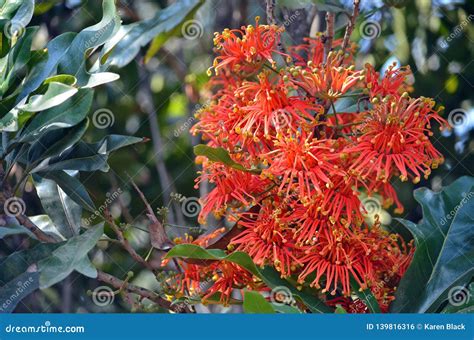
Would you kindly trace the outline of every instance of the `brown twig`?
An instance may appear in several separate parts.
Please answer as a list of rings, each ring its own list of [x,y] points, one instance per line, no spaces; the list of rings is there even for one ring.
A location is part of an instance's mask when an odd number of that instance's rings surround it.
[[[117,289],[124,289],[131,293],[134,293],[155,303],[161,307],[179,313],[190,313],[192,312],[187,305],[181,304],[176,304],[172,305],[171,302],[161,297],[153,292],[149,290],[129,283],[119,279],[107,273],[98,270],[98,274],[97,278],[98,280],[108,284]]]
[[[343,40],[342,47],[342,52],[343,50],[344,52],[348,45],[350,40],[350,36],[352,35],[353,29],[354,29],[356,20],[359,14],[359,10],[360,0],[354,0],[353,5],[353,13],[346,28],[345,33]]]
[[[154,268],[137,253],[133,248],[125,237],[121,229],[117,225],[113,219],[108,209],[104,210],[104,216],[106,220],[109,224],[116,235],[121,245],[131,256],[135,261],[139,263],[146,268],[153,272]]]
[[[153,247],[160,250],[165,250],[170,249],[173,244],[169,239],[167,235],[161,222],[159,221],[152,208],[142,191],[138,187],[131,177],[130,182],[139,195],[141,199],[145,205],[147,211],[147,215],[151,222],[149,229],[151,242]]]
[[[266,9],[267,23],[270,25],[276,25],[277,23],[276,21],[274,12],[275,8],[275,0],[266,0]]]
[[[266,0],[266,9],[267,23],[270,25],[277,25],[277,21],[275,17],[275,0]],[[279,40],[277,46],[279,50],[283,55],[287,55],[286,50],[281,40]],[[288,64],[288,61],[284,58],[283,58],[286,64]]]
[[[326,62],[329,53],[332,49],[332,48],[334,33],[335,13],[330,12],[326,12],[326,39],[324,45],[324,59]]]
[[[46,243],[55,243],[59,242],[55,238],[44,232],[37,226],[26,216],[22,214],[19,214],[15,216],[15,217],[22,226],[23,226],[27,229],[40,241]]]

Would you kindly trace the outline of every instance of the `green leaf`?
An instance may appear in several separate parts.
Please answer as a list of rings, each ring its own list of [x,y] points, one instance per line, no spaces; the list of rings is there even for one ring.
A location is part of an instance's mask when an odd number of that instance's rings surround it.
[[[434,192],[426,188],[417,189],[414,194],[415,199],[421,204],[423,212],[423,219],[418,225],[406,220],[399,220],[413,235],[416,248],[412,262],[400,283],[396,295],[396,299],[390,306],[391,312],[414,312],[419,313],[436,311],[442,302],[446,300],[449,288],[454,285],[463,285],[468,283],[474,274],[474,268],[472,261],[474,254],[474,203],[473,197],[474,177],[462,177],[439,192]]]
[[[10,22],[11,27],[15,27],[19,29],[24,29],[28,25],[31,20],[33,16],[34,8],[34,0],[22,0],[20,6],[13,17],[12,18]]]
[[[7,283],[0,288],[0,313],[12,313],[20,301],[26,297],[34,291],[38,289],[39,285],[39,277],[38,272],[25,272],[17,277],[13,280]]]
[[[446,306],[440,313],[474,313],[474,282],[471,282],[468,287],[454,287],[452,293],[457,293],[458,297],[457,300],[455,296],[451,296],[451,301],[448,300],[448,304]]]
[[[93,91],[89,89],[81,89],[77,94],[60,105],[39,113],[32,119],[30,123],[22,132],[18,142],[26,142],[36,140],[40,134],[41,135],[48,131],[71,127],[78,124],[86,118],[92,104],[93,95]]]
[[[99,225],[91,228],[82,234],[74,237],[70,239],[54,251],[51,256],[38,262],[38,269],[40,273],[40,288],[44,289],[53,285],[61,281],[69,275],[75,270],[79,268],[82,272],[86,272],[84,262],[86,260],[88,252],[94,247],[99,239],[103,234],[103,225]]]
[[[82,210],[81,206],[74,202],[61,188],[55,181],[43,178],[37,175],[33,176],[35,183],[36,191],[43,207],[45,211],[50,217],[63,237],[67,239],[79,234],[81,223]]]
[[[139,52],[141,48],[148,44],[157,36],[166,37],[166,33],[172,31],[186,19],[188,15],[197,9],[203,2],[202,0],[178,0],[166,8],[157,12],[153,18],[134,23],[125,28],[120,33],[121,39],[114,40],[117,45],[108,45],[103,49],[107,52],[113,49],[108,56],[106,65],[115,66],[120,68],[125,66],[134,59]]]
[[[338,305],[337,305],[334,313],[337,314],[347,314],[347,312],[342,306]]]
[[[299,298],[312,312],[321,313],[331,312],[333,311],[320,300],[315,296],[299,290],[289,284],[288,281],[282,279],[277,271],[270,267],[266,267],[262,269],[257,268],[248,254],[241,252],[234,252],[228,255],[224,251],[215,249],[205,249],[195,245],[189,244],[182,244],[176,246],[170,250],[166,256],[166,258],[180,257],[185,258],[207,260],[225,260],[237,264],[262,280],[263,280],[268,287],[272,288],[284,286],[288,288],[294,298]]]
[[[44,162],[31,171],[32,173],[42,171],[65,170],[95,171],[99,170],[105,172],[109,170],[107,160],[110,153],[120,148],[137,143],[142,141],[144,139],[135,137],[118,135],[109,135],[97,143],[89,144],[81,141],[58,157],[48,159],[48,162]]]
[[[244,294],[243,309],[245,313],[250,314],[272,314],[276,312],[273,307],[260,293],[252,291],[245,291]]]
[[[36,65],[33,68],[26,79],[22,90],[17,99],[17,103],[27,96],[33,91],[37,89],[43,82],[47,78],[55,71],[60,60],[67,52],[71,43],[76,35],[76,33],[68,32],[58,36],[49,42],[46,47],[47,51],[47,58]]]
[[[272,303],[272,306],[274,310],[278,313],[287,314],[301,314],[301,311],[295,307],[283,304],[277,303],[279,304]]]
[[[78,85],[83,86],[88,83],[90,74],[89,75],[85,68],[85,56],[87,51],[91,49],[102,45],[110,39],[119,29],[121,20],[116,11],[115,0],[104,0],[102,4],[103,8],[103,16],[100,22],[92,26],[82,30],[79,34],[77,34],[62,58],[60,59],[58,69],[62,73],[75,75],[78,80]]]
[[[350,279],[352,289],[355,293],[364,303],[367,306],[371,313],[381,313],[380,307],[376,299],[372,293],[369,289],[361,290],[360,286],[354,278]]]
[[[74,176],[72,176],[67,173],[63,171],[50,171],[45,173],[39,172],[37,175],[43,178],[49,179],[55,182],[68,197],[78,204],[83,208],[91,212],[95,212],[96,210],[95,206],[87,191],[81,182]]]
[[[42,135],[37,141],[33,143],[28,152],[27,158],[28,162],[28,167],[32,167],[32,163],[36,164],[40,161],[50,157],[57,156],[65,150],[72,146],[79,141],[84,134],[88,126],[88,120],[85,119],[79,124],[70,128],[53,130]]]
[[[257,169],[247,169],[242,165],[232,160],[228,152],[224,149],[220,147],[214,148],[206,145],[200,144],[195,146],[194,147],[194,152],[196,156],[203,156],[207,157],[210,161],[222,163],[228,166],[237,170],[255,173],[258,174],[261,172]]]
[[[33,95],[27,103],[18,107],[20,110],[34,112],[42,111],[58,105],[62,103],[77,93],[78,91],[77,89],[71,86],[57,82],[49,83],[47,91],[43,94],[37,95]]]
[[[47,257],[56,249],[58,248],[60,244],[44,244],[40,243],[34,247],[24,250],[15,252],[8,256],[0,259],[0,282],[8,282],[14,279],[14,278],[27,271],[30,266]]]

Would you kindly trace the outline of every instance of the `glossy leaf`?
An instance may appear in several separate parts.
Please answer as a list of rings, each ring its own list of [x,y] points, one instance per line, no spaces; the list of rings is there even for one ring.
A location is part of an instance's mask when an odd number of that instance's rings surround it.
[[[172,30],[182,23],[189,14],[197,9],[203,2],[202,0],[178,0],[164,9],[159,11],[153,18],[134,23],[125,28],[122,32],[118,32],[121,36],[120,40],[116,41],[116,45],[108,44],[105,48],[106,52],[112,50],[108,56],[106,65],[121,67],[125,66],[133,60],[139,52],[141,48],[151,42],[156,36],[163,35]]]
[[[447,294],[451,286],[467,284],[474,274],[474,269],[472,262],[474,255],[474,204],[474,177],[462,177],[439,192],[434,192],[426,188],[417,189],[414,194],[415,198],[422,206],[423,214],[423,220],[418,224],[405,220],[399,220],[413,235],[416,248],[413,260],[401,281],[397,290],[396,299],[390,306],[391,312],[435,312],[442,302],[447,299]]]
[[[273,307],[260,293],[252,291],[245,291],[244,293],[243,308],[245,313],[250,314],[272,314],[276,312]]]
[[[27,104],[20,106],[19,109],[26,111],[36,112],[45,110],[58,105],[62,103],[69,98],[76,94],[78,91],[77,89],[71,86],[62,83],[56,82],[49,83],[47,91],[43,94],[31,96]]]
[[[37,175],[43,178],[46,178],[54,181],[68,197],[78,204],[83,208],[93,213],[96,209],[94,204],[87,191],[83,185],[76,177],[69,174],[63,171],[50,171],[45,173],[39,172]]]
[[[88,89],[81,89],[77,94],[60,105],[49,109],[38,114],[33,118],[27,127],[23,130],[19,139],[19,142],[25,142],[37,139],[39,135],[43,134],[47,131],[63,128],[71,127],[78,124],[86,118],[92,104],[93,92]]]
[[[38,175],[34,176],[36,191],[43,207],[45,212],[49,215],[60,233],[67,239],[79,233],[81,224],[82,208],[66,194],[56,182],[52,180],[43,178]]]

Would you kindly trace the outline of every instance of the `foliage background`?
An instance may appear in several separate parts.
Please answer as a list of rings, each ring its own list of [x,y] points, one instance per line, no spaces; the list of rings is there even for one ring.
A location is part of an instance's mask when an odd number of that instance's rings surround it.
[[[238,0],[207,0],[195,15],[200,31],[195,39],[184,38],[179,30],[169,39],[161,50],[145,64],[143,58],[146,48],[126,67],[111,70],[121,75],[119,80],[98,88],[95,94],[93,110],[109,109],[113,114],[114,123],[105,130],[90,129],[85,139],[92,141],[111,133],[126,134],[150,138],[150,142],[135,145],[118,151],[110,159],[111,171],[81,178],[98,207],[116,192],[121,192],[110,206],[112,215],[134,225],[126,230],[134,246],[142,255],[147,252],[147,233],[140,230],[145,221],[144,206],[131,187],[128,178],[132,177],[147,197],[154,208],[166,205],[170,192],[178,192],[189,197],[199,197],[199,192],[193,188],[197,168],[193,161],[192,146],[199,141],[187,132],[194,121],[193,114],[204,102],[198,98],[204,93],[203,85],[208,78],[205,72],[213,61],[212,42],[213,32],[253,23],[256,15],[266,18],[264,1]],[[378,23],[381,29],[376,39],[361,39],[362,28],[358,26],[353,37],[361,44],[358,65],[370,62],[380,69],[396,60],[413,67],[415,95],[431,97],[446,107],[445,118],[454,110],[462,109],[465,116],[464,122],[449,134],[434,133],[435,146],[446,156],[446,161],[429,179],[416,184],[406,183],[398,188],[406,209],[403,217],[418,222],[422,213],[411,195],[414,188],[426,186],[436,190],[463,175],[473,175],[473,171],[474,83],[474,4],[468,1],[414,0],[405,2],[404,8],[386,7],[382,1],[362,1],[363,16],[359,19],[359,25],[365,20],[372,20]],[[35,292],[17,306],[16,312],[124,312],[130,310],[118,297],[112,305],[100,307],[94,304],[86,292],[101,284],[74,272],[64,281],[46,290]],[[44,13],[37,13],[30,24],[41,26],[41,35],[34,43],[40,48],[47,41],[64,32],[80,30],[99,21],[101,14],[101,2],[93,0],[86,1],[73,0],[69,1],[41,1],[45,4],[51,3],[53,7]],[[121,248],[112,244],[102,244],[92,255],[94,264],[122,279],[130,270],[135,272],[134,283],[153,289],[154,280],[143,273]],[[116,2],[124,25],[151,17],[174,1],[121,0]],[[296,8],[288,9],[285,25],[290,35],[312,25],[306,15]],[[0,240],[0,255],[4,255],[28,247],[19,236],[6,242]],[[167,228],[171,234],[182,234],[198,224],[194,219],[179,219],[173,221],[180,226]],[[32,192],[25,197],[28,216],[41,212],[40,204]],[[458,32],[448,43],[446,38],[454,32]],[[342,5],[349,6],[349,1],[342,1]],[[288,6],[293,1],[281,1]]]

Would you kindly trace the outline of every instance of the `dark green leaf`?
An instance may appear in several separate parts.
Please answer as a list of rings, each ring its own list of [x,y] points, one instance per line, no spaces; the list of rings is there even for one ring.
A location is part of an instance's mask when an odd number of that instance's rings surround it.
[[[367,306],[371,313],[381,313],[380,307],[376,299],[372,293],[369,289],[361,290],[360,286],[355,279],[351,278],[351,285],[352,289],[355,293],[364,303]]]
[[[54,181],[68,197],[85,209],[91,212],[95,212],[96,208],[87,191],[80,181],[74,176],[72,176],[67,173],[63,171],[50,171],[45,173],[39,172],[37,175],[41,177],[49,179]]]
[[[17,277],[13,280],[7,283],[0,288],[0,313],[9,313],[13,312],[18,303],[23,299],[34,291],[39,288],[39,277],[38,272],[25,272]]]
[[[82,273],[89,272],[83,268],[85,268],[84,261],[86,261],[88,252],[94,247],[103,233],[103,226],[99,225],[91,228],[81,235],[75,236],[62,245],[54,251],[51,256],[38,262],[38,269],[40,272],[40,288],[47,288],[56,283],[61,281],[69,275],[76,269],[80,269]]]
[[[52,253],[52,251],[58,248],[60,244],[45,244],[41,243],[30,249],[19,251],[13,253],[7,257],[1,258],[0,263],[0,282],[8,282],[14,279],[14,278],[27,271],[30,266],[47,257]]]
[[[55,181],[35,175],[34,178],[36,191],[43,207],[45,211],[50,217],[63,237],[67,239],[79,233],[81,224],[82,208],[69,197]]]
[[[36,140],[39,135],[51,130],[71,127],[78,124],[86,118],[92,104],[93,95],[93,91],[89,89],[81,89],[77,94],[60,105],[39,113],[33,118],[28,126],[22,131],[19,142],[26,142]]]
[[[114,135],[110,135],[96,143],[90,144],[82,142],[77,143],[74,147],[66,151],[60,156],[49,159],[48,162],[44,162],[31,171],[32,173],[42,171],[65,170],[96,171],[98,170],[106,172],[109,168],[107,162],[108,157],[110,153],[120,148],[140,142],[143,139],[129,136]]]
[[[417,189],[414,195],[416,200],[421,204],[423,212],[423,219],[418,225],[406,220],[399,220],[413,235],[416,248],[412,263],[402,279],[397,290],[396,299],[389,307],[392,312],[434,312],[446,298],[449,288],[454,285],[462,285],[467,284],[474,274],[474,268],[473,264],[474,252],[474,200],[472,200],[474,193],[474,177],[463,177],[436,193],[426,188]]]

